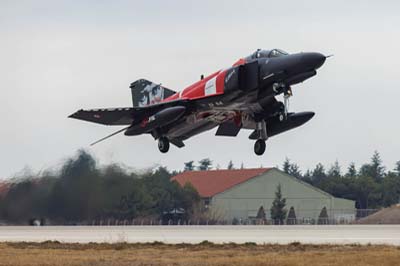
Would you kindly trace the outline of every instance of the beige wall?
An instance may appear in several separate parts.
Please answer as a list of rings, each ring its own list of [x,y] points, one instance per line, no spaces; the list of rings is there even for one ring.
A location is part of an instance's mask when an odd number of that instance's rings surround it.
[[[295,210],[297,219],[318,219],[319,214],[323,207],[326,207],[330,218],[344,217],[349,218],[355,214],[355,205],[354,201],[338,199],[310,185],[296,179],[277,169],[272,169],[266,173],[262,174],[232,188],[214,196],[212,200],[212,207],[214,211],[219,213],[227,219],[246,219],[250,217],[255,217],[260,206],[263,206],[266,211],[267,218],[270,218],[270,208],[274,199],[277,186],[281,183],[283,197],[286,198],[286,209],[288,210],[293,206]]]

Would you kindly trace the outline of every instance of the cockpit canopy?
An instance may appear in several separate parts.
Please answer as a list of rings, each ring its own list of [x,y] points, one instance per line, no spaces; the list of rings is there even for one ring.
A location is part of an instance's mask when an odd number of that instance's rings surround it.
[[[284,56],[288,55],[288,53],[282,50],[278,49],[268,50],[263,50],[259,49],[252,54],[246,57],[246,59],[251,59],[266,58],[270,58]]]

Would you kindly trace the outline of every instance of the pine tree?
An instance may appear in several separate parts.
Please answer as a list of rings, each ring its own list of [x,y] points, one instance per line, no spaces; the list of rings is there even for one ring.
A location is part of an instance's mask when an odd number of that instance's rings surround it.
[[[274,200],[270,211],[271,217],[275,224],[283,224],[286,217],[287,211],[284,209],[286,204],[286,199],[282,197],[281,186],[280,184],[279,184],[275,193],[275,198]]]
[[[329,217],[328,214],[326,207],[323,207],[323,208],[320,213],[318,219],[318,224],[328,224],[329,220],[328,222]]]
[[[359,176],[355,181],[355,191],[360,210],[361,209],[375,208],[377,207],[374,201],[376,202],[378,186],[377,182],[370,176]]]
[[[290,170],[291,165],[290,161],[288,157],[286,157],[282,167],[282,169],[285,173],[290,174],[289,172]]]
[[[312,173],[312,180],[314,185],[319,185],[322,181],[326,179],[326,176],[324,166],[320,163],[318,163]]]
[[[394,171],[395,171],[396,175],[400,177],[400,161],[397,161],[396,164]]]
[[[212,161],[208,158],[206,158],[201,160],[200,159],[198,169],[202,171],[210,170],[212,165]]]
[[[300,168],[297,164],[293,163],[291,163],[289,158],[286,157],[284,163],[283,162],[282,168],[283,172],[284,172],[295,177],[299,179],[302,179],[302,175],[300,169]]]
[[[400,176],[393,172],[389,172],[385,177],[382,184],[382,188],[383,196],[382,194],[383,205],[386,207],[390,206],[394,204],[400,203]]]
[[[293,225],[297,223],[295,211],[293,205],[289,210],[289,212],[287,218],[287,224],[292,225]]]
[[[184,171],[193,171],[194,169],[194,161],[188,161],[190,162],[185,162],[184,165]]]
[[[296,163],[295,165],[294,163],[290,165],[289,174],[297,178],[298,179],[302,179],[302,175],[300,169],[300,168]]]
[[[375,151],[371,159],[371,165],[372,177],[377,181],[381,181],[384,176],[385,172],[385,168],[382,164],[382,161],[378,152],[379,151]]]
[[[359,172],[359,175],[372,177],[376,182],[381,182],[385,174],[385,167],[382,165],[382,161],[378,152],[376,150],[371,158],[371,163],[362,165]]]
[[[328,172],[328,176],[331,177],[341,177],[341,169],[338,161],[336,160],[334,164],[335,165],[332,165]]]
[[[266,219],[266,214],[264,209],[263,206],[260,206],[259,210],[258,210],[256,218],[264,220]]]
[[[355,165],[355,163],[353,162],[351,162],[347,170],[347,172],[345,176],[348,177],[356,177],[357,175],[357,171]]]
[[[303,176],[302,180],[305,182],[310,183],[308,184],[312,184],[312,171],[311,171],[308,169]]]

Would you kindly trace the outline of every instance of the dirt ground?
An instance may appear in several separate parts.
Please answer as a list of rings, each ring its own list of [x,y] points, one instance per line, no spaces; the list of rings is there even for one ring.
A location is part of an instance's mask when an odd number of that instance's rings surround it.
[[[400,204],[398,204],[381,210],[373,214],[361,219],[356,222],[359,224],[400,224]]]
[[[42,243],[0,243],[0,265],[12,265],[16,266],[27,265],[113,265],[191,265],[195,266],[210,265],[250,265],[254,266],[269,265],[287,266],[292,265],[350,265],[354,266],[377,265],[399,265],[400,259],[400,247],[388,246],[331,245],[303,245],[299,243],[294,243],[287,245],[257,245],[250,243],[241,245],[233,244],[216,245],[206,242],[196,245],[181,244],[177,245],[166,245],[161,243],[141,244],[128,244],[124,243],[112,244],[65,244],[54,242],[46,242]]]

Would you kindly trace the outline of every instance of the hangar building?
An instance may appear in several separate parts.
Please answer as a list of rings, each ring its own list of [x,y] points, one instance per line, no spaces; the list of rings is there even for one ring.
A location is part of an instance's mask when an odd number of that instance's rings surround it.
[[[277,187],[280,183],[283,197],[286,198],[286,208],[289,213],[290,209],[294,210],[296,221],[315,223],[323,212],[328,215],[329,222],[338,222],[338,223],[355,219],[356,210],[354,201],[335,197],[313,186],[283,172],[276,168],[260,168],[256,169],[224,170],[198,171],[186,171],[175,176],[171,179],[178,182],[182,186],[189,182],[195,187],[202,198],[206,207],[219,214],[222,219],[229,220],[235,219],[242,220],[246,220],[255,218],[261,206],[264,208],[267,220],[270,219],[270,211]]]

